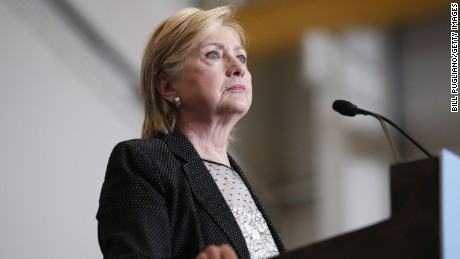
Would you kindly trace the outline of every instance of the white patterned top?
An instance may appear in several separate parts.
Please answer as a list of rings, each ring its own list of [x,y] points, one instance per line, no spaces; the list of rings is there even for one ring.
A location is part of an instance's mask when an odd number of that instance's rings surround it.
[[[232,169],[222,164],[204,160],[204,162],[222,193],[236,220],[242,232],[252,259],[267,258],[277,256],[279,253],[270,231],[262,215],[255,204],[246,186],[238,174]]]

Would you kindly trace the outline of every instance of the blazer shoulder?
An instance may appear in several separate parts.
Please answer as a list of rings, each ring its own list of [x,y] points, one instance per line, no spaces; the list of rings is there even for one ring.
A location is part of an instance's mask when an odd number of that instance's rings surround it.
[[[176,178],[182,163],[171,151],[168,145],[162,139],[132,139],[120,142],[115,146],[110,156],[107,168],[107,174],[114,172],[120,171],[120,167],[124,171],[128,172],[132,174],[139,175],[154,182],[161,183],[159,188],[163,189],[165,184],[172,179]]]
[[[114,147],[112,152],[109,161],[113,159],[118,160],[137,162],[141,162],[143,164],[147,163],[160,168],[172,162],[179,162],[177,158],[170,149],[168,145],[161,139],[132,139],[120,142]]]
[[[121,152],[138,153],[142,153],[150,157],[156,157],[160,155],[166,156],[164,155],[172,154],[167,145],[163,140],[159,139],[132,139],[128,140],[122,141],[115,146],[112,152],[123,151]]]
[[[128,139],[130,140],[125,140],[118,143],[117,144],[116,146],[124,146],[132,148],[139,148],[143,149],[148,148],[167,148],[166,144],[163,140],[159,139]]]

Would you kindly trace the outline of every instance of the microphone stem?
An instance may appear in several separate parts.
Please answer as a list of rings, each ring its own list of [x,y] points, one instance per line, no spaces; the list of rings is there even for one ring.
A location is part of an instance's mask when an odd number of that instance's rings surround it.
[[[379,116],[378,117],[382,127],[385,134],[390,147],[394,158],[397,163],[399,163],[401,160],[400,156],[397,150],[396,146],[388,129],[383,119]]]
[[[378,114],[361,109],[358,108],[360,114],[369,115],[370,115],[376,118],[380,121],[382,122],[382,120],[390,124],[391,125],[401,133],[411,142],[416,146],[428,157],[433,157],[433,155],[432,155],[420,145],[411,137],[403,130],[390,120],[383,116]],[[384,129],[385,131],[385,127],[383,125]]]

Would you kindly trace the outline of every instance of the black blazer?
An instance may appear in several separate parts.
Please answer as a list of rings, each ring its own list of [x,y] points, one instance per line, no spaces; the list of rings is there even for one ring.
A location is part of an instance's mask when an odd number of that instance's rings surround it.
[[[231,244],[240,258],[249,258],[249,252],[245,240],[233,215],[220,191],[194,147],[182,132],[176,129],[171,133],[155,139],[137,139],[122,142],[115,146],[108,163],[105,181],[102,188],[97,216],[99,244],[105,258],[123,258],[134,257],[153,258],[176,257],[194,257],[209,245]],[[269,218],[236,162],[229,156],[232,168],[240,175],[252,196],[256,205],[265,219],[280,253],[284,252],[285,248]]]

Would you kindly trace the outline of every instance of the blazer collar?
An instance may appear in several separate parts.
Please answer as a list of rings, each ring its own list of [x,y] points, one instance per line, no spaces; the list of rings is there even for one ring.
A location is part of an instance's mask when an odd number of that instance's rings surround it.
[[[193,145],[183,133],[178,128],[174,128],[170,133],[161,135],[158,138],[163,139],[170,149],[174,154],[187,162],[191,162],[195,160],[202,160]]]
[[[240,258],[249,258],[250,256],[244,237],[234,217],[223,196],[219,190],[215,182],[192,143],[188,139],[179,129],[175,128],[173,131],[160,137],[165,141],[172,153],[184,160],[183,168],[192,190],[196,198],[202,206],[206,209],[209,214],[217,223],[228,238],[238,254]],[[231,157],[232,164],[236,164]]]

